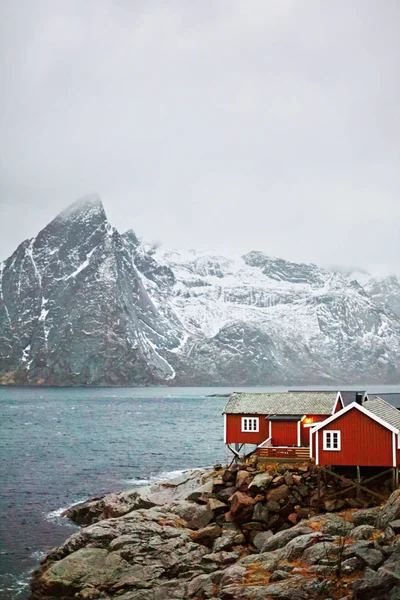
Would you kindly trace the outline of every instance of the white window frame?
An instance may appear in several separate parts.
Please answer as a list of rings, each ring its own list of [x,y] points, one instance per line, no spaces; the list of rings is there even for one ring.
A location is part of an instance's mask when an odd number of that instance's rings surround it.
[[[341,431],[339,430],[323,430],[323,450],[326,451],[341,451]],[[333,447],[333,435],[337,433],[338,447],[336,448]]]
[[[243,432],[250,433],[254,433],[259,432],[259,417],[242,417],[241,422],[241,431]]]

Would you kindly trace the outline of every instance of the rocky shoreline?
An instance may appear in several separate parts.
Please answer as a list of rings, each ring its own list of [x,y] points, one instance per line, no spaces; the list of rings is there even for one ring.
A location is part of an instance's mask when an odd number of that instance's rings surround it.
[[[113,600],[117,598],[123,600],[259,600],[273,598],[285,600],[329,599],[338,600],[400,600],[400,490],[394,491],[383,506],[368,506],[363,498],[350,497],[333,501],[326,498],[330,483],[320,490],[323,512],[318,515],[317,469],[311,465],[274,464],[270,465],[236,464],[228,468],[218,465],[211,471],[188,471],[179,480],[91,499],[67,510],[65,515],[81,525],[81,529],[48,555],[33,576],[31,600]]]

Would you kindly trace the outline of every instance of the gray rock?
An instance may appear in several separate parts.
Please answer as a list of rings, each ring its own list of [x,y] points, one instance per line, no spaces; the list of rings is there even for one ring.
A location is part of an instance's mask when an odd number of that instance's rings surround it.
[[[328,535],[337,536],[349,536],[354,528],[353,524],[348,522],[337,516],[333,515],[326,515],[326,521],[321,528],[321,532]]]
[[[187,495],[187,500],[190,501],[195,502],[199,502],[200,498],[205,494],[209,494],[212,493],[213,489],[213,481],[212,479],[208,479],[205,484],[202,485],[191,492]]]
[[[361,560],[355,556],[354,557],[347,559],[343,561],[341,566],[341,570],[344,575],[351,574],[357,571],[359,571],[363,569],[365,565],[364,561]]]
[[[262,492],[268,489],[272,482],[273,478],[267,473],[258,473],[253,479],[248,488],[251,492]]]
[[[395,535],[400,534],[400,519],[396,519],[398,520],[392,521],[389,524],[389,526],[393,531]]]
[[[223,574],[221,579],[220,584],[222,588],[244,580],[247,574],[247,570],[244,566],[240,565],[233,565],[225,570]]]
[[[365,562],[365,564],[371,568],[375,569],[379,567],[382,563],[384,559],[383,555],[381,551],[373,548],[361,548],[356,551],[356,556]]]
[[[213,583],[209,574],[201,574],[192,579],[187,585],[186,592],[186,598],[197,598],[202,597],[211,598],[213,594]]]
[[[271,571],[275,568],[278,562],[278,558],[276,554],[271,552],[266,552],[259,554],[252,554],[240,559],[239,564],[247,566],[257,564],[262,564],[264,569]]]
[[[353,517],[353,523],[355,526],[364,525],[369,525],[376,526],[377,517],[379,512],[379,507],[374,507],[367,509],[362,509],[354,512]]]
[[[294,538],[298,536],[307,534],[314,533],[313,529],[304,525],[299,525],[284,531],[279,532],[274,535],[267,540],[261,551],[264,552],[274,550],[281,548]]]
[[[356,580],[353,585],[354,595],[355,600],[380,600],[390,598],[389,592],[399,584],[399,575],[400,553],[394,553],[376,572],[371,569],[367,568],[364,575],[364,578]]]
[[[192,529],[199,529],[204,527],[210,523],[214,517],[214,513],[205,506],[183,500],[178,502],[171,504],[168,509],[171,512],[177,515],[186,521],[189,528]]]
[[[377,527],[381,529],[385,529],[389,524],[390,522],[395,521],[400,518],[400,488],[392,493],[388,500],[379,511],[377,519]]]
[[[365,549],[373,548],[374,544],[371,540],[359,540],[352,544],[346,545],[343,552],[343,556],[346,560],[346,558],[350,558],[357,555],[357,551]]]
[[[306,549],[320,542],[320,540],[326,540],[326,536],[319,532],[315,532],[308,534],[300,535],[296,537],[289,542],[284,547],[277,551],[278,555],[281,560],[293,560],[300,557]]]
[[[389,600],[400,600],[400,583],[399,585],[394,587],[390,592],[389,596]]]
[[[258,503],[254,506],[252,518],[255,521],[263,522],[264,523],[268,523],[269,519],[269,512],[265,505],[266,504]]]
[[[287,579],[291,577],[291,575],[289,572],[277,569],[272,574],[270,578],[270,582],[276,582],[281,581]]]
[[[350,534],[351,537],[356,540],[366,540],[370,539],[372,535],[380,532],[374,526],[370,525],[359,525],[352,530]]]
[[[313,546],[307,548],[304,553],[302,559],[305,564],[312,565],[318,563],[322,560],[326,559],[330,559],[338,555],[340,550],[338,544],[331,542],[320,542]]]
[[[253,544],[257,549],[261,551],[261,550],[269,539],[274,535],[272,531],[268,530],[270,531],[260,532],[255,536],[253,540]]]

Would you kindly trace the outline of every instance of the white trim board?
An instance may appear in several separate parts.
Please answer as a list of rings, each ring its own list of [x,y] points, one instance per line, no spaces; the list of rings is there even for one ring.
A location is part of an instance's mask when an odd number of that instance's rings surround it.
[[[337,405],[338,401],[340,400],[341,405],[343,410],[344,406],[343,400],[341,396],[340,392],[338,392],[337,397],[334,404],[331,415],[335,414],[335,412]]]
[[[320,422],[312,428],[312,431],[315,432],[329,424],[333,421],[340,417],[354,408],[358,410],[370,418],[378,423],[396,434],[399,434],[399,430],[394,427],[362,406],[355,402],[349,405],[325,420]]]

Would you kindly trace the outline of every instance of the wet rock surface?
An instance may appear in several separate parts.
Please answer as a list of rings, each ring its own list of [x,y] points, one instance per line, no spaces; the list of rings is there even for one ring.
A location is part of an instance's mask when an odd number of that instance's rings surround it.
[[[348,508],[338,513],[315,514],[315,469],[311,466],[304,470],[295,465],[275,465],[262,468],[233,466],[208,472],[199,470],[185,474],[180,480],[90,500],[67,511],[68,516],[86,525],[45,558],[32,581],[32,600],[113,600],[118,598],[124,600],[258,600],[272,598],[301,600],[314,599],[395,600],[400,597],[400,534],[397,523],[400,512],[400,494],[396,490],[383,506],[359,510]],[[294,490],[302,486],[308,490],[300,505],[294,496]]]

